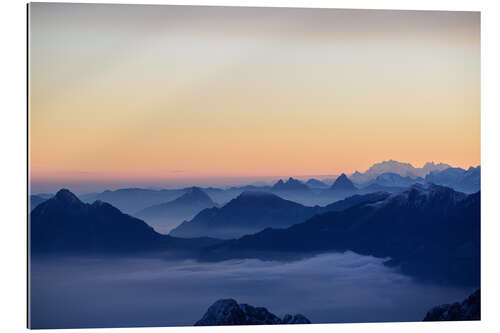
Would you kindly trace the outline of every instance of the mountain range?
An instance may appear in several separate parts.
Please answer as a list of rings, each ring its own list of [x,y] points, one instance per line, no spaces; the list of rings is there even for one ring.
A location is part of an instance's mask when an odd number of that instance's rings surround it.
[[[222,239],[230,239],[257,232],[269,227],[278,228],[285,228],[297,223],[303,222],[315,215],[325,212],[342,210],[363,203],[379,201],[387,197],[388,193],[374,193],[366,195],[356,195],[323,207],[318,206],[310,207],[282,198],[269,192],[245,191],[223,207],[206,209],[197,214],[191,221],[186,221],[171,231],[170,235],[178,237],[212,237]]]
[[[478,191],[480,187],[480,167],[465,169],[455,168],[445,171],[451,167],[447,164],[430,162],[425,164],[422,168],[415,168],[410,164],[390,160],[372,165],[366,172],[362,173],[357,171],[350,176],[344,175],[334,178],[325,179],[311,178],[304,182],[295,178],[291,177],[286,180],[281,179],[272,185],[256,184],[224,188],[206,187],[202,189],[212,200],[220,206],[224,205],[245,191],[251,190],[272,192],[286,199],[310,206],[319,205],[325,205],[355,193],[364,194],[376,191],[398,192],[416,183],[430,182],[450,187],[456,190],[471,193]],[[158,190],[139,188],[126,188],[79,195],[83,202],[91,203],[97,200],[108,202],[122,211],[129,214],[135,214],[144,209],[169,202],[178,198],[192,188],[165,189]],[[347,184],[352,190],[336,190],[337,184],[331,189],[335,182],[344,182],[346,177],[357,190],[353,190],[351,185]],[[52,195],[40,194],[35,195],[42,197],[49,197]],[[449,174],[454,174],[451,178]]]
[[[278,259],[295,255],[304,255],[330,251],[344,251],[349,250],[361,254],[391,259],[385,264],[397,267],[404,273],[418,277],[425,280],[429,279],[445,283],[453,283],[478,286],[480,274],[480,192],[468,195],[446,187],[431,184],[427,186],[415,185],[405,191],[387,196],[384,200],[354,206],[341,211],[324,213],[314,216],[305,222],[297,224],[285,229],[268,228],[258,233],[223,242],[207,248],[202,254],[203,260],[222,260],[234,258],[247,258]]]
[[[191,239],[179,239],[169,236],[160,234],[155,231],[143,221],[126,214],[109,204],[98,200],[91,204],[82,202],[78,197],[66,189],[62,189],[53,197],[40,204],[31,212],[29,233],[30,239],[30,250],[32,254],[43,253],[118,253],[158,251],[190,251],[218,242],[207,238]]]
[[[425,185],[417,184],[405,190],[392,194],[381,192],[361,195],[357,194],[323,207],[319,206],[308,207],[282,198],[269,192],[248,191],[244,192],[224,206],[204,209],[190,221],[183,223],[168,235],[159,234],[142,220],[123,213],[110,204],[98,200],[91,204],[85,203],[68,190],[62,189],[54,196],[39,204],[30,214],[30,253],[64,253],[68,252],[93,253],[181,252],[203,260],[223,260],[237,258],[253,258],[281,260],[312,255],[323,252],[349,250],[361,254],[391,259],[385,263],[396,268],[409,275],[441,282],[474,285],[479,285],[480,231],[480,193],[465,194],[443,186],[431,184]],[[193,196],[202,195],[197,189],[190,189]],[[209,237],[229,239],[224,241]]]

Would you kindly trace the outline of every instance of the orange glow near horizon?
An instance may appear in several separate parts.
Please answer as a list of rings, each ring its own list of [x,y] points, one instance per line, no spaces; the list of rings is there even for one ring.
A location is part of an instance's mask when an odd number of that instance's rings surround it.
[[[176,6],[99,5],[34,3],[30,5],[30,174],[32,179],[46,182],[178,179],[323,175],[364,171],[374,163],[392,159],[420,167],[427,161],[441,162],[464,168],[480,165],[480,18],[478,12],[450,12],[286,9]]]

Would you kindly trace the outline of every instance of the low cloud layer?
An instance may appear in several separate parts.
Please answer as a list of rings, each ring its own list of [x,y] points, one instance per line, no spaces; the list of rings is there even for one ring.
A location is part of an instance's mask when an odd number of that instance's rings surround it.
[[[347,252],[320,255],[309,259],[288,263],[254,260],[232,260],[219,263],[173,262],[156,259],[117,259],[61,258],[57,260],[37,260],[32,263],[31,293],[32,297],[31,317],[33,328],[96,327],[191,325],[200,318],[211,304],[221,298],[234,298],[239,302],[264,307],[279,316],[289,313],[302,313],[314,323],[340,322],[395,321],[421,321],[427,310],[436,305],[460,300],[472,291],[443,286],[421,284],[383,265],[383,259]]]

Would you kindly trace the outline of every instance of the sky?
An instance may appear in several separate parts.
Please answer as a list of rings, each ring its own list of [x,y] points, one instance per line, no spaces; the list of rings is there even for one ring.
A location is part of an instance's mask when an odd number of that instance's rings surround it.
[[[480,164],[480,14],[475,12],[359,10],[129,5],[63,4],[30,3],[30,91],[29,148],[31,184],[39,190],[51,190],[70,184],[86,184],[89,190],[129,185],[152,186],[210,184],[264,180],[274,177],[339,174],[365,170],[374,163],[391,159],[411,163],[418,168],[430,160],[464,168]]]

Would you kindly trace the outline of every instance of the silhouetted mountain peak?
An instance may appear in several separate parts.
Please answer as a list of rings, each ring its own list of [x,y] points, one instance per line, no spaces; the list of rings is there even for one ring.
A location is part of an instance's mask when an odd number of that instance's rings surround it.
[[[335,181],[331,187],[332,190],[350,191],[354,191],[357,189],[352,182],[345,174],[346,173],[342,173]]]
[[[309,190],[309,187],[305,184],[299,180],[292,178],[294,177],[289,177],[289,179],[285,182],[281,179],[277,182],[271,187],[275,190]]]
[[[53,199],[63,203],[69,204],[73,204],[78,203],[83,204],[78,197],[69,190],[67,189],[60,189],[56,194],[51,200]]]

